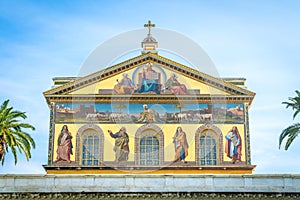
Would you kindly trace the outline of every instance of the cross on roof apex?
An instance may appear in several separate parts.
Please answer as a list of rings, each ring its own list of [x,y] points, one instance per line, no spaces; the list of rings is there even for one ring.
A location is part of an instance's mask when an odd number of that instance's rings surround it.
[[[154,25],[156,24],[151,24],[151,19],[150,21],[149,19],[147,24],[143,24],[145,25],[143,26],[148,28],[148,35],[151,35],[151,28],[156,26]]]
[[[158,46],[158,44],[155,38],[152,37],[151,32],[151,28],[155,27],[155,24],[152,24],[150,19],[149,21],[148,19],[148,23],[143,25],[146,28],[148,28],[148,32],[147,36],[142,42],[142,49],[143,47],[142,53],[152,52],[153,53],[157,53],[156,49]]]

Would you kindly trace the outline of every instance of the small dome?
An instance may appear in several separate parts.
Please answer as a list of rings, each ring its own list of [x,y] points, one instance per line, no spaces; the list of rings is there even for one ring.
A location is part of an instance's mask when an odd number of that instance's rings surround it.
[[[143,41],[143,43],[152,43],[152,42],[156,43],[157,42],[155,38],[154,38],[150,35],[148,35]]]

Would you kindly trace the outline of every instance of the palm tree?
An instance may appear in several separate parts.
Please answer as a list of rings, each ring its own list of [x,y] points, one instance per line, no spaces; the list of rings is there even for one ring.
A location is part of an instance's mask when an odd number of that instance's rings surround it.
[[[176,103],[175,105],[174,103],[174,108],[179,109],[179,110],[181,114],[182,109],[185,108],[185,105],[180,103]]]
[[[284,139],[287,137],[287,139],[284,150],[287,150],[296,137],[299,135],[300,131],[300,123],[296,123],[292,125],[283,130],[279,138],[279,149]],[[295,92],[296,92],[297,96],[292,98],[291,96],[289,99],[290,102],[283,102],[283,104],[286,104],[286,108],[290,107],[294,110],[293,119],[295,119],[295,118],[300,111],[300,93],[297,89]]]
[[[31,149],[35,147],[35,143],[32,137],[27,133],[22,130],[27,129],[36,130],[33,126],[27,123],[22,123],[21,120],[27,118],[25,112],[21,112],[13,109],[13,107],[8,107],[9,100],[5,100],[1,106],[0,111],[0,160],[3,166],[5,155],[10,149],[14,157],[15,163],[16,164],[18,160],[17,151],[20,153],[24,152],[26,157],[27,161],[31,158]]]
[[[114,105],[113,103],[113,107],[116,109],[119,109],[120,114],[121,113],[124,111],[122,110],[128,107],[123,103],[115,103]]]

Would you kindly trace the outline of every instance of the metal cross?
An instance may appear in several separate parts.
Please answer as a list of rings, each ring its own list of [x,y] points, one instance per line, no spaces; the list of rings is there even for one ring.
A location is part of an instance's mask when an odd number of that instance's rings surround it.
[[[156,26],[154,25],[156,24],[151,24],[151,22],[149,19],[147,24],[143,24],[145,25],[143,26],[148,28],[148,35],[152,34],[151,33],[151,28]]]

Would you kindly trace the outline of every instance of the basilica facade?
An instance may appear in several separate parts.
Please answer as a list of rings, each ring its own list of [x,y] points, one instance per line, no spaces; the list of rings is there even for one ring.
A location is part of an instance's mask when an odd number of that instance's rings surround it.
[[[251,163],[249,120],[248,112],[255,94],[246,88],[244,78],[217,78],[159,55],[157,51],[158,43],[152,35],[150,29],[153,25],[148,23],[149,32],[142,42],[142,51],[140,55],[114,65],[107,68],[83,77],[55,77],[52,89],[45,91],[44,95],[50,110],[48,162],[44,167],[48,174],[75,174],[148,173],[161,174],[168,173],[191,174],[212,173],[247,174],[252,173],[255,166]]]

